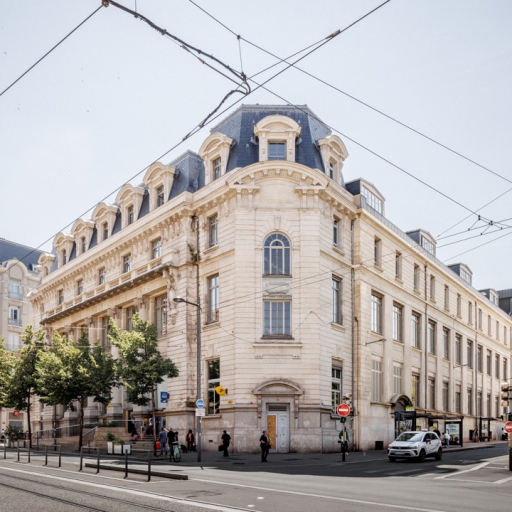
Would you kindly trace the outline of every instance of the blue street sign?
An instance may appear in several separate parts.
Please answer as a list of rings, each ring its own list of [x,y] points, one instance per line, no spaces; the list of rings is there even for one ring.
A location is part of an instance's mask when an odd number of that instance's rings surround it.
[[[199,409],[203,409],[205,407],[205,403],[203,399],[198,399],[196,402],[196,407]]]
[[[162,392],[164,391],[160,392],[160,402],[163,403],[168,403],[169,393],[167,392]]]

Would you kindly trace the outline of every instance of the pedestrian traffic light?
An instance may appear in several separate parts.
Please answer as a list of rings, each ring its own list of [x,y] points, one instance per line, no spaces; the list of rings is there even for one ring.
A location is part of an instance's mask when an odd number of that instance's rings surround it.
[[[501,385],[501,406],[504,407],[508,407],[511,399],[510,394],[510,384],[507,382],[503,382]]]
[[[343,425],[346,421],[346,417],[341,417],[340,420]]]

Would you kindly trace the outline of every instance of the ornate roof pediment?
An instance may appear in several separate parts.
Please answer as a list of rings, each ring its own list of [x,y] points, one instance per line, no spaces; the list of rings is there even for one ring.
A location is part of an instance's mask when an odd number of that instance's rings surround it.
[[[252,390],[255,395],[281,395],[286,396],[303,395],[304,392],[300,386],[296,383],[288,379],[270,379],[261,383]]]

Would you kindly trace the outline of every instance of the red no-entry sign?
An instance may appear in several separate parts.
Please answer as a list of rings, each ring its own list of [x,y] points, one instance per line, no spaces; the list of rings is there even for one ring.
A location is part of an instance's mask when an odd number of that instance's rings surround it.
[[[339,406],[338,404],[337,411],[338,415],[345,417],[349,415],[350,413],[350,409],[349,405],[345,404],[340,404]]]
[[[510,433],[512,433],[512,421],[509,421],[505,423],[504,428],[505,432]]]

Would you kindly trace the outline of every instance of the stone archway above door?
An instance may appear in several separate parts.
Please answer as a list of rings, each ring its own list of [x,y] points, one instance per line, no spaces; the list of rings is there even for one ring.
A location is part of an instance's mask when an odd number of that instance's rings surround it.
[[[289,379],[269,379],[259,384],[253,389],[253,393],[257,396],[257,410],[258,418],[261,418],[263,399],[270,397],[279,400],[279,398],[293,398],[294,404],[294,415],[296,419],[298,416],[298,402],[299,396],[303,396],[304,392],[300,385]]]
[[[395,412],[404,411],[405,411],[407,406],[413,406],[412,400],[406,395],[398,393],[393,395],[390,401],[391,406],[394,407]]]

